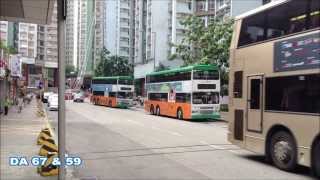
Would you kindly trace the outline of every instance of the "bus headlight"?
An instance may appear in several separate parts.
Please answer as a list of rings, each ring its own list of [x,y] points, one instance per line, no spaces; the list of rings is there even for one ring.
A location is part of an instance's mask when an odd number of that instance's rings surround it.
[[[196,107],[192,108],[192,113],[200,113],[200,112],[199,108],[194,108]]]

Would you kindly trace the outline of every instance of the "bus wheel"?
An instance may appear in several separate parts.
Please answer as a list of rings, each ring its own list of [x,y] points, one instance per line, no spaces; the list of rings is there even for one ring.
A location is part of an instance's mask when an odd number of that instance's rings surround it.
[[[183,112],[181,108],[178,108],[177,114],[177,118],[182,120],[183,118]]]
[[[156,108],[156,115],[160,116],[160,107],[158,105]]]
[[[314,165],[313,169],[316,176],[320,178],[320,152],[319,154],[320,150],[320,142],[318,142],[315,146],[313,152],[313,167]]]
[[[297,148],[293,138],[288,132],[283,131],[279,131],[274,134],[271,138],[270,149],[271,158],[273,162],[278,168],[283,170],[290,171],[294,170],[297,165]]]
[[[154,107],[155,106],[151,105],[150,110],[150,114],[153,115],[154,115]]]
[[[108,106],[111,107],[112,107],[112,103],[111,99],[108,103]]]

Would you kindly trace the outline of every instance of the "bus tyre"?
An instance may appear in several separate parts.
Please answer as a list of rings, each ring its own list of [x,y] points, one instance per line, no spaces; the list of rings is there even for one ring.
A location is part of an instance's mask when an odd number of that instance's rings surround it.
[[[283,131],[279,131],[274,134],[271,138],[270,149],[270,153],[272,161],[276,167],[277,166],[280,169],[287,171],[291,171],[295,169],[297,165],[297,148],[293,138],[288,132]]]
[[[154,107],[155,106],[151,105],[150,110],[150,114],[152,115],[156,114],[154,112]]]
[[[315,146],[313,152],[313,164],[314,168],[313,166],[314,173],[316,177],[320,178],[320,152],[319,154],[320,150],[320,142],[318,142]]]
[[[156,108],[156,115],[159,116],[160,116],[160,107],[158,105]]]
[[[181,120],[183,119],[183,112],[181,108],[178,108],[177,114],[177,118]]]
[[[111,107],[112,107],[112,103],[111,99],[108,103],[108,106]]]

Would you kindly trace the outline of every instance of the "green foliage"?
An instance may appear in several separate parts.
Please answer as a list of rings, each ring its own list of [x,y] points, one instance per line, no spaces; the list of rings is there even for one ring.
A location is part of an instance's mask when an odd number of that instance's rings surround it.
[[[70,76],[78,74],[77,73],[77,71],[73,65],[66,65],[65,72],[65,73],[67,77]]]
[[[100,55],[99,62],[96,68],[95,69],[95,76],[132,76],[133,74],[133,66],[129,61],[127,58],[118,56],[110,56],[110,52],[104,47],[101,52]]]
[[[164,65],[161,63],[158,64],[160,65],[156,67],[155,72],[167,70],[171,69],[169,67]]]
[[[12,54],[17,54],[17,49],[13,47],[9,46],[6,46],[3,41],[0,41],[0,49],[3,49],[5,54],[9,55]]]
[[[223,112],[228,112],[229,111],[228,106],[228,104],[220,104],[220,111]]]
[[[207,27],[203,23],[202,19],[196,16],[188,16],[180,23],[186,27],[186,29],[181,44],[175,44],[172,46],[176,47],[176,54],[171,55],[170,59],[181,58],[184,62],[185,65],[196,64],[217,64],[220,68],[220,72],[222,73],[223,83],[227,83],[227,72],[226,70],[229,66],[228,58],[229,60],[229,48],[232,36],[233,26],[233,20],[217,21],[213,21],[209,23]]]

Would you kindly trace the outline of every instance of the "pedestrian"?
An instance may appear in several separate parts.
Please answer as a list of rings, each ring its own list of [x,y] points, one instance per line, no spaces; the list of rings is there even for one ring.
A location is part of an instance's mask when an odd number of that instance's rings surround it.
[[[7,115],[8,113],[9,108],[10,104],[9,98],[7,97],[6,96],[4,103],[4,115]]]
[[[24,102],[23,101],[23,96],[21,93],[20,96],[18,98],[18,113],[21,113]]]

